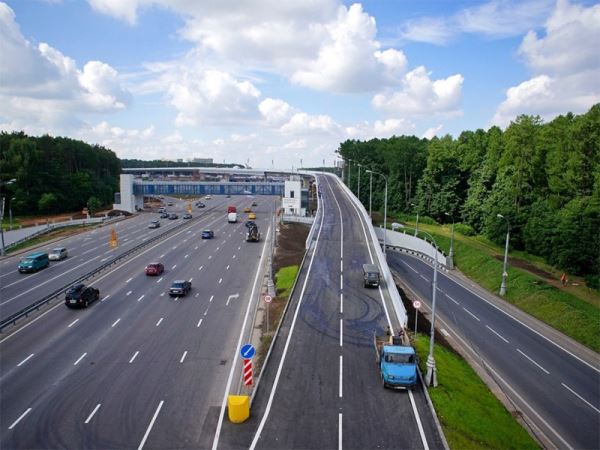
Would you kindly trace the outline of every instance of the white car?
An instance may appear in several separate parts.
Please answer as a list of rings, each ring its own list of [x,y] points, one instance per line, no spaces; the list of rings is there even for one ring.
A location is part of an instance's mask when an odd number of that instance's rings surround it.
[[[68,257],[68,252],[66,248],[64,247],[59,247],[51,250],[48,255],[48,259],[54,261],[60,260],[64,259]]]

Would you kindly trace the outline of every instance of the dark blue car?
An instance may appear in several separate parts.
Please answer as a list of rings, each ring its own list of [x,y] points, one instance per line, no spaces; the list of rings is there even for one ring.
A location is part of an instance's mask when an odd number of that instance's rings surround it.
[[[214,232],[211,230],[206,229],[208,230],[203,230],[201,234],[202,239],[210,239],[214,238]]]

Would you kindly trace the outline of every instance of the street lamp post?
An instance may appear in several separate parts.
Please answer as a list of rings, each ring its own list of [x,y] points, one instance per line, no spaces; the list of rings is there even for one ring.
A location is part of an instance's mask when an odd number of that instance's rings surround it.
[[[383,249],[384,257],[386,257],[386,245],[387,223],[387,207],[388,185],[388,181],[386,176],[381,173],[370,170],[365,171],[368,173],[379,175],[383,177],[385,181],[385,186],[384,213],[384,234]]]
[[[507,224],[507,229],[505,245],[504,261],[503,266],[502,280],[499,294],[503,297],[506,293],[507,289],[507,282],[506,284],[508,274],[507,273],[507,269],[508,251],[509,247],[510,227],[510,223],[508,219],[501,214],[497,214],[497,217],[500,218],[505,219]]]
[[[3,195],[2,197],[0,215],[0,256],[5,256],[5,244],[3,228],[3,223],[5,207],[5,198]],[[5,185],[9,185],[15,182],[17,178],[14,178],[6,182],[0,182],[0,186]]]
[[[347,159],[348,163],[348,167],[347,178],[348,186],[350,190],[351,191],[352,191],[351,186],[351,164],[352,160],[351,159]]]
[[[437,387],[438,383],[437,378],[437,371],[435,363],[434,354],[435,324],[436,298],[437,284],[438,249],[437,245],[432,235],[427,232],[423,231],[421,232],[428,235],[432,242],[434,247],[434,270],[432,292],[432,313],[430,335],[430,340],[429,353],[426,364],[427,368],[425,379],[426,385],[429,386]]]
[[[419,218],[419,212],[417,207],[416,221],[415,229],[414,234],[415,238],[418,234],[418,230]],[[416,207],[418,206],[413,203],[411,203],[411,206],[414,206]]]
[[[369,185],[370,189],[369,200],[369,217],[372,218],[372,172],[368,171],[366,172],[370,172],[370,180]]]
[[[12,203],[16,198],[14,197],[12,198],[11,199],[9,205],[9,230],[13,231],[12,230],[13,225],[12,208]]]
[[[454,255],[454,248],[453,244],[454,238],[454,227],[455,223],[453,215],[449,214],[450,213],[445,213],[445,215],[451,217],[452,221],[451,241],[449,253],[447,261],[447,265],[450,270],[454,269],[453,259]]]
[[[358,167],[358,184],[357,193],[357,197],[360,203],[360,177],[361,169],[362,165],[359,163],[357,163]]]

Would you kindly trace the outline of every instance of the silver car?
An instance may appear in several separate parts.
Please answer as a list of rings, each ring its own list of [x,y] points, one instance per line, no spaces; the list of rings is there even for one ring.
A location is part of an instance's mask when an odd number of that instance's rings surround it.
[[[64,259],[68,257],[68,252],[66,248],[64,247],[59,247],[51,250],[48,255],[49,260],[55,261]]]

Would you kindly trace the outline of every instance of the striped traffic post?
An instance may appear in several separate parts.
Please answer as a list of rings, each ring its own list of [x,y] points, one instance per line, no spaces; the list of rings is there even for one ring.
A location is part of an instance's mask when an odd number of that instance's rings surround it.
[[[244,359],[243,366],[243,376],[244,384],[247,386],[252,386],[253,382],[253,377],[252,360],[250,359]]]

